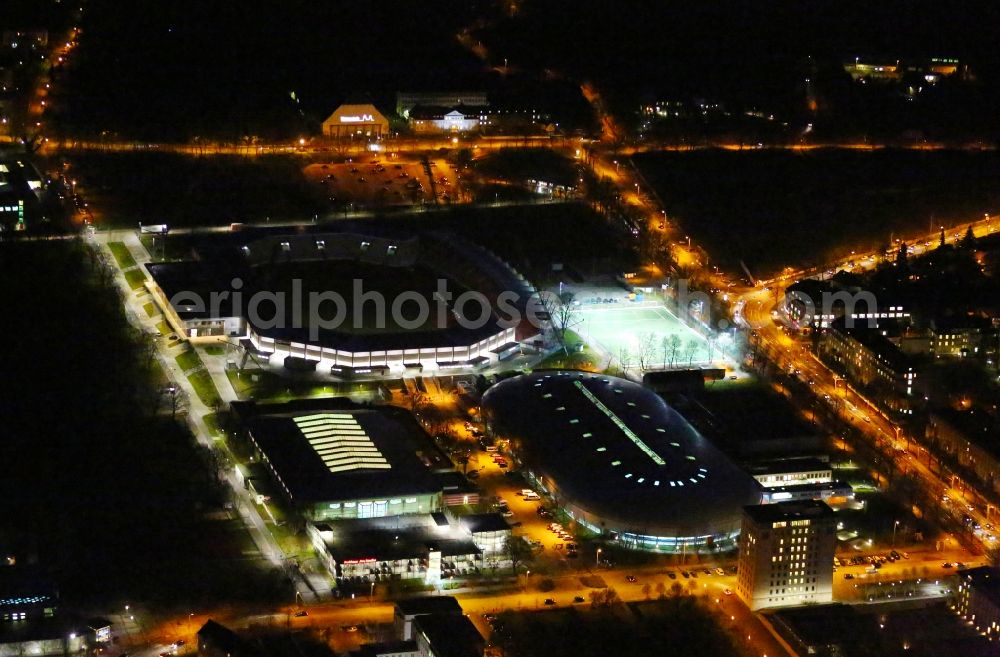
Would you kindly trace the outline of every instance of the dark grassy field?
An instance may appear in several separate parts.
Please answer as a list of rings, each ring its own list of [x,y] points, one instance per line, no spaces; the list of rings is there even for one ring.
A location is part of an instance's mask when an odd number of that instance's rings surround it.
[[[225,2],[123,3],[111,0],[89,1],[80,46],[73,59],[74,67],[60,74],[59,97],[54,107],[57,120],[71,135],[99,135],[106,130],[119,136],[143,139],[186,141],[194,137],[236,139],[245,134],[266,138],[292,138],[318,131],[318,124],[347,98],[368,94],[384,106],[393,107],[395,91],[418,89],[475,89],[489,81],[478,60],[461,46],[454,36],[485,3],[446,3],[439,0],[417,4],[394,0],[378,3],[340,3],[267,0],[249,5]]]
[[[216,478],[212,455],[196,444],[186,427],[154,412],[159,405],[160,369],[123,317],[119,295],[98,275],[85,246],[70,242],[0,244],[0,282],[11,291],[0,336],[8,347],[0,351],[0,415],[2,422],[0,494],[5,512],[0,515],[0,535],[11,529],[33,536],[41,565],[52,572],[65,604],[115,604],[125,600],[143,600],[155,606],[269,598],[284,593],[282,578],[262,567],[247,550],[248,535],[217,515],[227,496]]]
[[[937,152],[893,151],[864,152],[830,151],[795,153],[768,151],[709,151],[650,154],[637,157],[635,161],[681,226],[709,251],[714,262],[736,271],[742,258],[755,275],[771,273],[786,265],[803,265],[888,242],[891,236],[906,238],[928,233],[929,225],[946,225],[981,218],[984,212],[1000,211],[1000,153],[947,151]]]
[[[613,655],[620,657],[630,657],[634,655],[664,655],[683,654],[690,657],[733,655],[738,654],[736,647],[709,612],[692,596],[683,595],[661,600],[593,609],[588,604],[564,610],[530,613],[505,612],[499,616],[492,642],[503,647],[506,654],[522,657],[583,657]]]
[[[259,222],[309,218],[328,207],[317,185],[310,185],[301,172],[304,163],[293,157],[274,156],[252,159],[235,156],[192,157],[161,153],[106,154],[89,153],[72,156],[73,169],[89,201],[100,213],[102,225],[110,227],[137,227],[140,222],[147,225],[166,223],[173,227],[225,225],[235,222]]]

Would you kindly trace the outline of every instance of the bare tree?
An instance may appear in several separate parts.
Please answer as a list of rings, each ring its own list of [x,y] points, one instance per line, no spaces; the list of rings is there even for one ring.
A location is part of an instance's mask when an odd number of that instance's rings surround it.
[[[706,340],[707,354],[708,362],[709,360],[710,364],[714,357],[715,351],[717,344],[717,336],[713,333],[714,334],[709,334]]]
[[[626,346],[622,346],[617,351],[615,355],[618,361],[618,367],[623,377],[627,377],[629,371],[632,367],[633,363],[632,353]]]
[[[688,361],[688,365],[690,368],[693,364],[694,357],[697,352],[699,345],[699,341],[693,338],[686,343],[685,348],[686,357]]]
[[[650,369],[653,365],[655,354],[655,342],[656,338],[654,334],[646,332],[640,335],[638,341],[637,356],[639,369],[643,371]]]
[[[571,292],[558,295],[545,291],[538,295],[540,304],[549,317],[553,332],[564,353],[568,355],[566,340],[566,332],[575,327],[582,321],[579,317],[579,308],[574,302],[574,296]]]
[[[674,367],[681,347],[681,338],[676,334],[671,334],[668,339],[669,354],[670,352],[669,363],[670,367]]]

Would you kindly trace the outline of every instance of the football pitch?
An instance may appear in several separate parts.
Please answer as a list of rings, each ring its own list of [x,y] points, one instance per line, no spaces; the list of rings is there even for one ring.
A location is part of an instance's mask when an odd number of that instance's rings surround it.
[[[709,347],[705,338],[682,322],[664,307],[660,306],[589,307],[585,306],[580,309],[580,323],[575,327],[588,343],[604,352],[616,361],[620,361],[622,353],[627,353],[632,366],[638,367],[643,360],[649,369],[669,367],[672,359],[675,367],[707,364],[709,360]],[[672,350],[668,339],[675,334],[680,340],[679,348]],[[715,347],[712,351],[715,360],[719,360],[723,354]]]

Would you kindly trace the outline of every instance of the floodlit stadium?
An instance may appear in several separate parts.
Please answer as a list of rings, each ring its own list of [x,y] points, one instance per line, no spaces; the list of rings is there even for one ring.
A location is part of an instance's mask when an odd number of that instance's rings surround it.
[[[735,465],[657,395],[635,383],[622,379],[580,372],[552,370],[519,376],[494,385],[482,399],[488,430],[496,437],[509,439],[512,452],[528,478],[545,491],[580,525],[631,548],[670,551],[732,547],[739,532],[742,506],[761,503],[760,485]]]
[[[404,231],[349,231],[346,223],[341,231],[280,232],[248,231],[207,239],[191,261],[146,264],[152,279],[149,289],[171,327],[189,339],[206,341],[231,340],[253,355],[257,362],[298,371],[318,371],[340,379],[366,378],[422,371],[473,371],[497,362],[518,347],[518,328],[498,315],[497,298],[514,291],[520,316],[534,289],[510,268],[483,249],[448,234],[418,236]],[[466,298],[473,290],[485,300],[486,308]],[[331,321],[338,311],[331,298],[342,300],[339,322]],[[440,294],[442,285],[450,296]],[[326,298],[326,306],[315,301]]]
[[[671,361],[683,365],[704,365],[709,363],[709,349],[705,337],[684,323],[666,308],[660,305],[592,306],[584,305],[579,312],[580,323],[576,328],[589,344],[597,346],[612,358],[620,359],[623,352],[627,354],[632,364],[638,366],[642,361],[656,368],[667,366]],[[672,359],[668,346],[663,343],[674,334],[680,339],[680,347]],[[713,349],[713,356],[717,359],[721,354],[720,349]],[[696,347],[689,351],[689,343]],[[641,354],[644,349],[647,353]]]

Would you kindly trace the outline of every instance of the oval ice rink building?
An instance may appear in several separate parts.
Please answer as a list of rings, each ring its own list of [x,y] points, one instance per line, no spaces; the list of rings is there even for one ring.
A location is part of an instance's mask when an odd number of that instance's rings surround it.
[[[522,375],[498,383],[486,392],[481,406],[491,435],[510,440],[511,451],[520,464],[526,477],[543,490],[578,523],[591,530],[633,548],[671,551],[731,548],[739,532],[742,506],[761,503],[761,486],[711,444],[657,394],[631,381],[597,374],[554,370]]]

